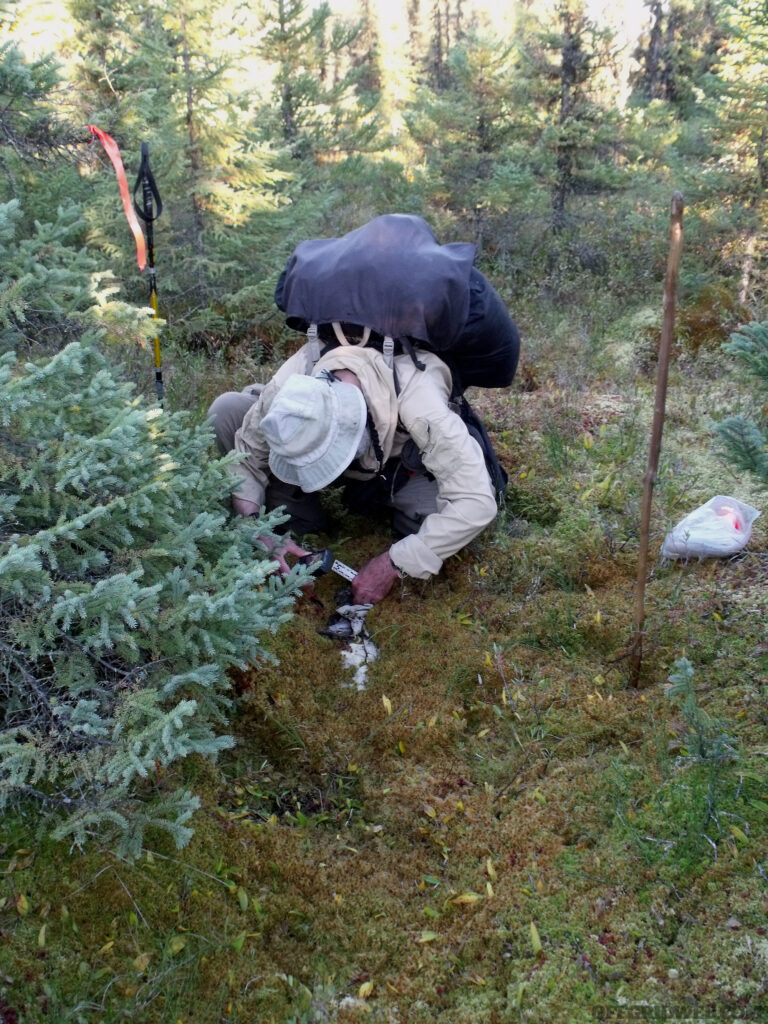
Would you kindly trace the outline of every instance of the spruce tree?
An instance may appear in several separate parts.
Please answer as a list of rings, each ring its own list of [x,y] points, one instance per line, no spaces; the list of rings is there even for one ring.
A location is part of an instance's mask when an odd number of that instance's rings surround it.
[[[86,250],[83,206],[65,199],[83,195],[68,149],[74,138],[53,109],[58,80],[50,60],[26,60],[18,47],[7,45],[0,54],[0,89],[3,95],[0,191],[0,504],[0,809],[36,815],[42,827],[80,842],[92,834],[113,839],[125,853],[138,852],[146,829],[155,824],[183,843],[196,799],[183,785],[171,784],[175,763],[189,754],[212,756],[232,742],[224,733],[230,698],[227,670],[260,657],[259,637],[287,616],[297,582],[270,578],[270,566],[253,541],[276,520],[231,523],[225,509],[230,482],[224,461],[211,457],[209,430],[142,404],[99,349],[123,343],[131,351],[142,338],[141,314],[110,299],[111,279],[96,250]],[[12,350],[33,361],[19,364]]]
[[[42,350],[55,350],[79,336],[95,300],[91,277],[97,277],[98,263],[80,246],[85,226],[79,207],[71,204],[60,206],[53,224],[36,221],[30,229],[19,199],[0,204],[0,245],[3,251],[0,263],[0,352],[14,350],[38,354]]]
[[[694,113],[701,93],[716,65],[718,51],[724,40],[724,27],[720,0],[674,0],[666,5],[657,0],[645,0],[650,15],[648,28],[641,39],[636,54],[639,67],[634,77],[634,84],[638,97],[644,101],[661,100],[669,103],[680,116],[689,116]]]
[[[521,134],[511,83],[515,72],[514,55],[497,37],[472,34],[453,49],[445,62],[442,87],[434,89],[426,84],[417,90],[405,118],[410,135],[424,154],[424,183],[430,203],[453,214],[461,233],[471,236],[481,251],[488,239],[497,239],[503,232],[499,224],[512,207],[520,217],[535,187],[534,177],[521,168],[521,156],[515,145]]]
[[[69,117],[72,108],[58,62],[50,55],[26,58],[17,36],[21,29],[0,4],[0,109],[0,202],[18,201],[22,211],[22,229],[25,233],[34,230],[35,221],[54,221],[59,207],[74,203],[85,194],[85,188],[75,169],[74,148],[82,136]]]
[[[370,33],[370,25],[363,21],[352,23],[334,16],[327,2],[310,8],[301,0],[264,0],[262,7],[262,37],[257,53],[274,69],[271,103],[260,114],[261,129],[271,138],[279,137],[294,161],[309,159],[319,162],[371,149],[379,130],[376,114],[378,95],[375,87],[377,72],[372,63],[376,55],[369,53],[367,61],[361,60],[359,46],[365,32]]]
[[[721,35],[727,36],[727,45],[722,46],[712,77],[717,87],[716,137],[725,150],[722,160],[730,170],[730,190],[753,204],[760,201],[768,188],[768,128],[765,123],[768,103],[768,10],[762,0],[746,0],[738,4],[725,4],[721,19]],[[755,224],[756,233],[762,232],[762,224]]]
[[[234,3],[223,12],[200,0],[151,3],[145,0],[69,0],[77,28],[72,53],[83,122],[95,122],[112,134],[120,146],[131,187],[138,166],[141,142],[148,142],[153,171],[163,199],[164,213],[154,224],[160,305],[171,338],[212,351],[251,334],[268,309],[266,300],[256,309],[241,293],[275,270],[259,219],[277,206],[273,186],[280,176],[266,142],[257,140],[253,120],[258,98],[243,71],[247,45],[232,46],[233,38],[253,27],[239,24]],[[112,169],[98,147],[92,147],[88,169],[94,187],[87,213],[91,228],[91,244],[109,256],[129,300],[145,303],[146,287],[136,272],[131,236],[125,225]]]
[[[538,112],[538,123],[529,121],[537,136],[532,139],[540,164],[540,176],[548,182],[551,198],[550,228],[556,233],[567,232],[578,218],[571,214],[573,196],[588,194],[618,184],[615,163],[618,124],[615,112],[615,83],[611,77],[612,58],[610,33],[598,27],[588,15],[583,0],[562,0],[547,17],[521,24],[519,40],[522,64],[526,73],[528,98]]]
[[[726,353],[737,358],[746,368],[749,375],[757,387],[757,404],[760,410],[754,419],[741,415],[726,418],[716,426],[716,430],[726,457],[739,469],[747,471],[753,475],[760,486],[768,489],[768,418],[766,414],[768,398],[768,322],[754,322],[741,327],[723,347]]]
[[[180,780],[174,765],[191,754],[212,757],[234,743],[226,728],[232,700],[228,670],[263,658],[261,637],[287,619],[303,570],[283,580],[255,543],[257,535],[272,529],[280,517],[231,521],[225,507],[232,480],[224,460],[212,456],[210,431],[183,413],[167,414],[138,400],[87,335],[44,362],[19,365],[9,353],[0,359],[0,807],[29,814],[34,806],[43,829],[81,844],[91,835],[115,842],[123,854],[138,855],[148,828],[168,831],[178,846],[187,841],[197,799]]]
[[[57,349],[80,336],[84,320],[96,302],[96,293],[109,281],[105,266],[84,249],[87,224],[77,200],[85,193],[72,154],[75,133],[71,124],[60,115],[63,86],[55,61],[48,57],[27,59],[17,44],[10,41],[0,46],[0,352],[13,350],[29,355]]]

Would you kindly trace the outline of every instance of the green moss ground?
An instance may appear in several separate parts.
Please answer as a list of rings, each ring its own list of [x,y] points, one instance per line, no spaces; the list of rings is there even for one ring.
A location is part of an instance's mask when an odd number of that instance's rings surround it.
[[[531,346],[537,390],[475,396],[499,444],[511,483],[507,508],[496,525],[427,584],[408,580],[369,617],[380,653],[363,692],[356,692],[335,643],[317,632],[333,609],[337,580],[324,578],[271,645],[280,663],[237,678],[236,749],[216,766],[189,761],[182,773],[203,799],[192,844],[182,852],[159,843],[135,864],[93,847],[81,853],[40,841],[30,819],[7,819],[0,856],[0,1022],[295,1022],[475,1023],[655,1020],[768,1020],[768,777],[767,525],[759,518],[748,552],[732,560],[653,567],[648,589],[642,685],[629,688],[626,653],[631,636],[638,502],[652,383],[608,352],[600,372],[576,375],[576,342],[551,364]],[[710,452],[709,416],[739,389],[715,374],[706,354],[672,369],[669,421],[656,503],[654,555],[667,526],[719,490],[762,504],[747,481],[734,480]],[[693,664],[698,704],[732,737],[733,758],[697,763],[681,707],[663,693],[673,663],[685,654]],[[338,555],[356,566],[387,545],[388,533],[364,536],[360,522],[347,524]]]

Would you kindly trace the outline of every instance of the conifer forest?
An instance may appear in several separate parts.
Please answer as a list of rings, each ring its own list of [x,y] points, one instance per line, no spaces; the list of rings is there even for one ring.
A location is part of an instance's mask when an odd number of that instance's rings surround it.
[[[627,1024],[632,1021],[768,1021],[768,2],[760,0],[0,0],[0,1024],[432,1024]],[[359,670],[325,631],[342,581],[299,565],[280,576],[265,541],[286,519],[280,509],[249,518],[232,514],[232,454],[220,456],[206,412],[216,396],[267,380],[306,338],[287,326],[273,296],[282,268],[302,240],[338,237],[387,212],[422,216],[443,243],[464,241],[514,317],[523,343],[512,386],[468,389],[510,481],[496,520],[428,581],[404,577],[365,620],[378,657]],[[758,511],[733,552],[684,559],[669,553],[676,525],[716,495]],[[394,538],[388,518],[350,514],[333,486],[321,498],[334,525],[312,543],[358,568]],[[112,156],[125,168],[124,196]]]

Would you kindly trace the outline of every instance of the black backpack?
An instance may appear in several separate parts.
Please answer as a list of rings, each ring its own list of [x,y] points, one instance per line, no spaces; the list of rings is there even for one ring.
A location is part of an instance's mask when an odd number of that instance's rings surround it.
[[[437,354],[451,367],[457,391],[463,392],[468,386],[503,387],[510,385],[517,366],[520,343],[518,331],[496,291],[473,264],[475,246],[468,243],[439,244],[430,226],[419,216],[388,213],[339,238],[308,240],[297,245],[280,277],[275,292],[276,305],[286,313],[287,326],[305,333],[316,327],[321,342],[336,343],[331,324],[351,325],[358,334],[362,326],[371,329],[370,343],[383,348],[387,339],[392,339],[396,352],[409,351],[416,360],[419,346]]]
[[[497,494],[502,493],[507,478],[495,455],[485,428],[462,394],[468,386],[503,387],[510,385],[517,367],[520,343],[518,331],[500,297],[481,272],[474,267],[475,246],[467,243],[439,244],[431,227],[418,215],[386,214],[339,238],[308,240],[297,245],[281,275],[275,291],[276,306],[285,312],[287,326],[307,334],[318,354],[337,344],[337,331],[364,336],[366,343],[381,349],[391,366],[393,355],[406,351],[419,369],[418,348],[436,353],[450,368],[453,381],[452,398],[471,432],[481,444]]]

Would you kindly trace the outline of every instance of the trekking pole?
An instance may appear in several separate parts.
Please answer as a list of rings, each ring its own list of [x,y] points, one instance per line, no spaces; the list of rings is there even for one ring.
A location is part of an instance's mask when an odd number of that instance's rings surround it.
[[[141,162],[133,192],[135,211],[144,223],[147,243],[147,261],[149,277],[149,295],[154,318],[158,317],[158,304],[154,250],[154,240],[153,223],[162,213],[162,201],[150,167],[148,143],[144,142],[141,145]],[[153,343],[154,349],[155,387],[159,404],[163,407],[163,393],[162,360],[159,331],[155,329]],[[136,202],[136,193],[141,185],[142,206]]]
[[[669,359],[674,325],[677,283],[682,244],[683,195],[677,190],[672,197],[670,220],[670,242],[663,302],[663,320],[658,355],[658,369],[655,402],[647,469],[644,479],[644,490],[641,514],[635,613],[633,642],[630,652],[630,680],[633,687],[638,687],[642,656],[642,641],[645,616],[644,601],[647,571],[652,494],[657,472],[664,423]]]

